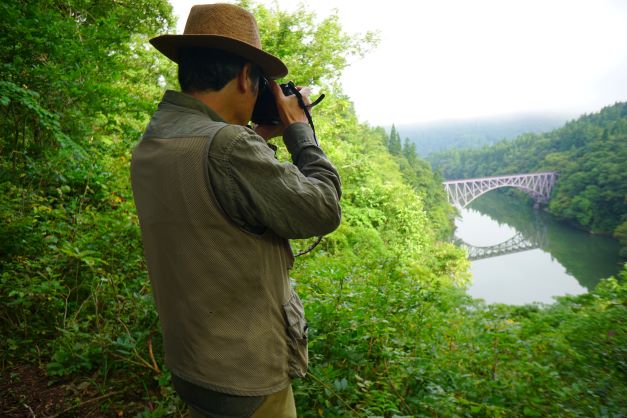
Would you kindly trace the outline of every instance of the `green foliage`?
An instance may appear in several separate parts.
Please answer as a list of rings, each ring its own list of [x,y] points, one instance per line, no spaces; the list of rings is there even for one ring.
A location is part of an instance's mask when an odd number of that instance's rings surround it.
[[[397,156],[397,161],[405,181],[414,187],[415,192],[421,196],[427,215],[431,221],[431,226],[436,232],[440,239],[445,240],[452,235],[456,210],[448,203],[446,194],[442,186],[442,179],[440,175],[433,172],[429,163],[418,157],[415,144],[406,139],[401,147],[400,134],[393,123],[389,136],[385,136],[384,142],[390,154]]]
[[[0,294],[4,302],[0,310],[0,349],[4,366],[14,363],[46,364],[50,376],[77,374],[95,370],[106,380],[114,382],[124,376],[124,384],[147,389],[141,397],[151,398],[153,367],[148,361],[148,341],[155,340],[155,351],[160,351],[157,320],[144,267],[136,217],[128,183],[129,150],[144,128],[149,113],[161,94],[160,75],[172,72],[144,43],[149,35],[164,30],[171,21],[171,6],[164,0],[131,2],[53,1],[26,2],[11,0],[0,4],[0,177]],[[123,350],[131,341],[134,350]]]
[[[417,157],[417,152],[415,143],[411,142],[410,142],[409,138],[406,137],[402,148],[402,153],[409,163],[412,164],[414,163]]]
[[[321,86],[333,93],[313,112],[322,145],[340,171],[344,185],[343,224],[312,253],[299,259],[293,273],[306,306],[311,328],[311,374],[294,385],[300,416],[547,416],[617,416],[624,413],[625,335],[619,321],[624,320],[625,287],[620,281],[607,281],[591,295],[562,299],[553,307],[486,307],[462,294],[468,278],[468,262],[460,249],[439,240],[450,223],[451,208],[447,206],[440,180],[408,145],[391,155],[385,130],[358,124],[352,105],[336,83],[349,55],[360,54],[372,46],[372,35],[354,36],[343,33],[335,15],[320,21],[304,9],[292,14],[245,3],[258,15],[265,47],[286,59],[296,82]],[[146,417],[182,416],[185,410],[170,386],[170,373],[163,365],[160,330],[147,276],[128,178],[129,155],[166,83],[173,78],[173,66],[145,46],[145,40],[171,23],[170,8],[166,1],[92,2],[87,0],[28,2],[10,1],[1,4],[0,151],[0,359],[5,370],[21,364],[44,365],[52,386],[71,380],[95,385],[107,400],[97,404],[104,416],[119,411]],[[79,391],[70,402],[80,402],[85,393]],[[617,133],[608,130],[607,141]]]
[[[37,156],[58,142],[69,141],[68,137],[82,146],[92,138],[94,129],[100,125],[125,130],[127,118],[107,118],[112,115],[145,113],[149,108],[145,104],[154,102],[139,87],[122,81],[128,73],[141,68],[145,77],[157,77],[144,70],[149,60],[142,50],[147,35],[165,29],[171,22],[171,8],[165,0],[154,0],[111,2],[97,2],[85,0],[67,1],[48,0],[33,2],[10,0],[0,4],[0,79],[2,83],[0,90],[0,130],[2,134],[1,148],[3,152],[12,153],[22,161],[29,156]]]
[[[451,416],[620,416],[627,406],[624,401],[625,355],[626,337],[621,325],[625,319],[626,269],[621,282],[613,279],[604,281],[590,294],[559,299],[553,306],[529,306],[483,305],[454,290],[424,285],[425,281],[401,275],[383,282],[354,267],[332,264],[331,273],[316,271],[301,284],[301,291],[307,295],[308,312],[317,328],[312,329],[311,345],[314,356],[312,373],[308,379],[298,383],[296,393],[301,416],[368,416],[372,415]]]
[[[596,233],[610,233],[626,220],[627,208],[627,176],[624,165],[627,160],[627,103],[616,103],[595,114],[585,115],[561,128],[542,135],[529,134],[519,136],[515,141],[503,142],[479,150],[453,151],[433,155],[430,161],[448,178],[461,178],[551,170],[559,172],[559,179],[549,205],[549,211],[557,217],[580,225],[586,229]]]
[[[627,258],[627,221],[625,221],[615,229],[614,233],[614,237],[618,240],[621,246],[621,256]]]
[[[401,155],[402,147],[399,133],[398,132],[393,123],[391,130],[389,138],[387,142],[390,154],[395,155]]]
[[[302,3],[295,12],[291,13],[281,10],[277,4],[271,9],[263,5],[247,0],[240,0],[239,5],[250,10],[256,16],[261,36],[263,49],[281,58],[286,64],[289,70],[289,78],[298,84],[312,86],[332,86],[338,83],[343,69],[347,66],[349,57],[361,57],[378,44],[378,34],[374,32],[367,32],[362,35],[349,35],[341,27],[337,13],[333,13],[318,22],[314,12],[308,11]]]

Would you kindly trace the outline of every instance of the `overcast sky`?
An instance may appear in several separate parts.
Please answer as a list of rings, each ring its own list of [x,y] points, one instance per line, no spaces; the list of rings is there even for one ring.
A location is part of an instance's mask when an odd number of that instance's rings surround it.
[[[396,124],[524,113],[552,113],[572,115],[597,111],[604,106],[627,100],[627,0],[391,0],[381,1],[351,0],[313,0],[305,6],[323,18],[336,8],[343,27],[350,33],[379,30],[381,39],[379,47],[363,59],[353,62],[343,75],[343,90],[352,98],[360,120],[376,125]],[[215,2],[198,0],[170,0],[179,19],[177,34],[181,32],[192,4]],[[302,0],[261,0],[272,8],[275,3],[288,10],[294,10]]]

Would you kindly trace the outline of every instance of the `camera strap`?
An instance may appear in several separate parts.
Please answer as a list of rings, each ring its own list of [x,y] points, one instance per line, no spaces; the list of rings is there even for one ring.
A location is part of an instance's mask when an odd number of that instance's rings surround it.
[[[315,131],[315,127],[309,109],[315,106],[321,102],[325,98],[325,94],[321,94],[315,101],[308,105],[305,103],[303,98],[300,92],[296,87],[292,81],[288,81],[288,85],[291,90],[297,98],[299,105],[303,109],[313,133],[314,140],[317,146],[319,146]],[[319,236],[314,243],[304,250],[294,255],[296,257],[301,256],[310,252],[320,243],[324,236]]]
[[[303,109],[308,121],[309,125],[311,126],[315,142],[318,147],[320,142],[318,142],[313,121],[309,109],[315,106],[321,102],[325,98],[325,94],[321,94],[318,98],[309,105],[305,104],[304,100],[300,92],[296,87],[292,81],[288,81],[288,85],[291,90],[297,98],[299,105]]]

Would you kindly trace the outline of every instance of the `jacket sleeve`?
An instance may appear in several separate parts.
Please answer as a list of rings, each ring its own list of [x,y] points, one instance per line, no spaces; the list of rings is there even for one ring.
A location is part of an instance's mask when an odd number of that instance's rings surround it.
[[[263,139],[249,129],[231,126],[225,128],[216,135],[209,151],[209,177],[217,199],[225,213],[237,224],[250,231],[260,232],[268,228],[283,238],[304,238],[330,233],[338,227],[341,219],[341,210],[339,202],[341,194],[341,182],[337,171],[320,148],[315,143],[311,129],[307,124],[297,123],[288,127],[284,133],[284,141],[292,157],[293,164],[279,162],[275,157],[274,152]]]

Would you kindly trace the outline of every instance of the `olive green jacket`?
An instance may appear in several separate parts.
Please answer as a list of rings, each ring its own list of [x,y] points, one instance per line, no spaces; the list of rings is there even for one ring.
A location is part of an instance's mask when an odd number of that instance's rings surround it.
[[[294,311],[300,304],[290,287],[288,273],[294,261],[287,238],[304,237],[327,233],[335,229],[340,221],[340,182],[336,171],[313,140],[310,129],[304,124],[291,125],[285,132],[284,140],[295,164],[281,163],[274,158],[274,151],[249,128],[224,123],[213,111],[192,97],[176,92],[168,91],[133,153],[131,168],[133,191],[141,228],[148,270],[163,331],[166,364],[174,374],[190,382],[219,392],[248,396],[265,395],[277,392],[289,384],[292,373],[289,354],[297,338],[306,339],[304,326],[300,326],[303,335],[296,335],[288,329],[293,326]]]

